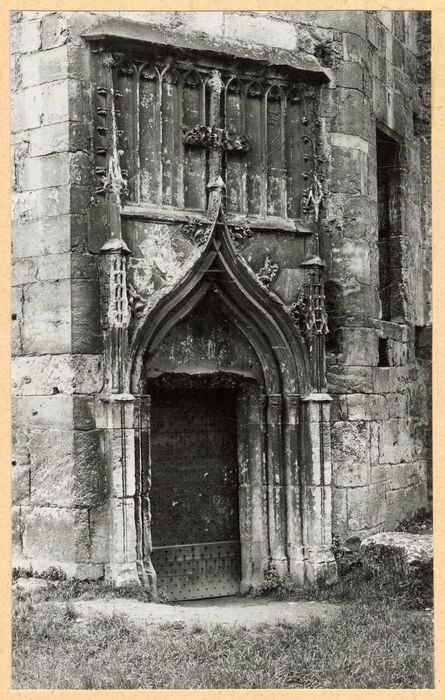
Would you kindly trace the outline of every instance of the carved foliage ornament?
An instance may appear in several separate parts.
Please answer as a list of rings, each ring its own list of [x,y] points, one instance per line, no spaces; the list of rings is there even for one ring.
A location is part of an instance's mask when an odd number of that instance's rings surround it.
[[[316,174],[314,174],[314,182],[312,186],[307,195],[305,203],[305,207],[309,208],[312,204],[314,210],[314,214],[315,222],[318,222],[319,216],[319,211],[324,195],[321,183]]]
[[[279,270],[279,264],[272,260],[270,256],[266,256],[263,266],[257,274],[259,280],[265,287],[269,288],[272,283],[275,279],[277,275]]]
[[[208,241],[212,228],[212,224],[201,220],[193,216],[187,223],[183,224],[181,230],[183,234],[198,246],[203,246]]]
[[[288,311],[292,317],[300,332],[304,333],[307,328],[307,320],[309,307],[308,306],[308,298],[304,291],[300,290],[297,295],[294,302],[288,307]]]
[[[244,135],[227,132],[225,129],[207,126],[199,126],[189,128],[183,127],[183,143],[188,146],[230,151],[243,152],[247,152],[250,147],[249,139]]]
[[[253,234],[250,228],[249,222],[247,220],[235,225],[231,225],[229,228],[230,235],[235,243],[239,243],[253,236]]]
[[[141,295],[137,293],[132,284],[128,282],[127,285],[127,291],[128,305],[130,309],[132,314],[136,317],[142,316],[146,307],[147,302]]]

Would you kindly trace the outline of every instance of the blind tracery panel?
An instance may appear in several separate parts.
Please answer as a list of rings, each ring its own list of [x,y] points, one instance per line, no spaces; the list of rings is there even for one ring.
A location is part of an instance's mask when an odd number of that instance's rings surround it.
[[[211,97],[213,68],[190,64],[132,61],[122,54],[115,55],[113,82],[121,170],[127,181],[126,203],[196,210],[206,209],[210,149],[217,147],[222,152],[221,173],[226,185],[226,208],[229,213],[262,217],[298,218],[302,216],[306,197],[317,169],[316,140],[316,92],[313,86],[303,83],[295,84],[281,78],[238,74],[220,69],[222,84],[219,115],[213,115]]]

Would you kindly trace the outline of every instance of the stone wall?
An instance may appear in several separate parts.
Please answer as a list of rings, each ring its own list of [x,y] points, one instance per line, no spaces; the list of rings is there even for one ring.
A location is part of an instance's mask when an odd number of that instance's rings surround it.
[[[388,12],[175,12],[95,13],[17,12],[12,15],[13,127],[13,261],[14,529],[15,558],[42,569],[55,562],[77,576],[100,576],[107,556],[107,525],[103,510],[107,488],[101,431],[96,429],[93,395],[101,390],[102,337],[100,329],[97,261],[98,239],[89,217],[93,185],[92,121],[93,101],[89,51],[81,35],[109,16],[183,31],[192,30],[213,37],[216,49],[228,40],[250,45],[257,51],[284,49],[315,55],[331,79],[322,94],[323,141],[329,165],[324,206],[321,211],[321,252],[327,263],[327,294],[331,333],[328,337],[328,385],[332,396],[333,530],[341,535],[369,533],[393,526],[427,502],[427,476],[430,472],[430,367],[427,336],[431,318],[431,240],[430,231],[428,13]],[[376,162],[375,120],[402,138],[400,269],[403,316],[395,322],[382,322],[378,285]],[[130,275],[141,291],[156,291],[165,275],[174,280],[181,276],[185,254],[158,247],[168,227],[159,226],[159,238],[146,239],[143,225],[138,223],[145,258],[157,264],[145,267],[140,255],[130,260]],[[288,302],[302,242],[265,234],[260,241],[287,272],[277,279],[276,290]],[[255,269],[264,261],[258,240],[247,244],[245,255]],[[387,339],[387,366],[379,366],[379,339]]]

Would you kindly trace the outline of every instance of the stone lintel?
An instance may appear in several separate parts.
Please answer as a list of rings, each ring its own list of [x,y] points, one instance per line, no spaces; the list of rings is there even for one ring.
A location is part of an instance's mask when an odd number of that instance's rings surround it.
[[[147,25],[127,20],[113,18],[103,21],[83,34],[83,38],[89,41],[109,42],[121,44],[131,42],[143,47],[154,44],[163,47],[168,50],[175,49],[181,49],[202,54],[216,55],[229,59],[240,59],[251,60],[259,65],[263,64],[281,69],[292,69],[315,82],[327,82],[328,76],[316,57],[309,54],[283,49],[253,46],[246,43],[236,42],[225,37],[219,41],[214,37],[191,31],[182,32],[178,28],[172,29]]]

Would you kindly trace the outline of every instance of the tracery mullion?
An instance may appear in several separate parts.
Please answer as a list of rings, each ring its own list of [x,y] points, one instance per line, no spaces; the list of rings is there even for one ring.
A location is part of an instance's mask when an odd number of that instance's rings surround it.
[[[168,206],[183,207],[182,166],[178,165],[182,158],[182,150],[180,104],[179,100],[180,92],[179,82],[180,78],[179,73],[175,69],[168,66],[162,73],[162,99],[161,108],[162,142],[161,154],[162,170],[162,204]]]
[[[204,210],[206,203],[206,154],[203,148],[185,144],[184,149],[183,169],[184,177],[184,208]],[[201,126],[205,123],[204,88],[202,79],[196,71],[191,71],[184,76],[184,82],[182,94],[182,106],[183,128],[188,129]]]
[[[267,213],[272,216],[285,216],[284,202],[285,176],[284,170],[283,153],[284,148],[283,115],[284,104],[283,97],[283,90],[277,85],[272,85],[267,94],[267,140],[266,144],[267,154]]]
[[[135,175],[134,176],[134,197],[136,202],[139,203],[140,199],[140,182],[141,178],[140,161],[140,125],[139,100],[140,90],[139,69],[135,68],[135,73],[133,87],[133,102],[132,106],[133,120],[133,145],[132,158]]]
[[[267,195],[268,191],[267,172],[267,142],[268,126],[267,128],[268,120],[268,103],[267,94],[266,90],[262,96],[262,102],[263,106],[262,113],[262,123],[260,132],[262,157],[261,176],[261,208],[260,212],[263,217],[267,217]]]
[[[245,121],[246,135],[250,143],[250,148],[246,156],[246,168],[247,172],[246,183],[246,195],[248,214],[259,215],[261,212],[262,184],[262,174],[264,141],[262,137],[263,110],[264,106],[264,91],[259,83],[255,82],[250,84],[247,88],[245,100]]]
[[[136,116],[135,87],[137,72],[136,66],[125,57],[119,55],[117,67],[114,75],[115,83],[116,124],[120,154],[120,165],[122,173],[128,184],[128,198],[132,201],[136,200],[137,180],[138,176],[136,162],[136,138],[135,129],[137,125]]]
[[[139,149],[140,171],[140,194],[142,201],[147,201],[157,204],[161,203],[159,188],[160,180],[160,164],[161,160],[160,149],[160,116],[159,87],[160,77],[156,67],[145,64],[141,66],[139,77],[140,87],[139,112]]]
[[[307,157],[305,145],[302,140],[302,99],[300,90],[296,88],[292,88],[288,93],[287,98],[286,121],[286,165],[287,175],[286,179],[287,183],[287,216],[291,218],[297,218],[301,216],[301,196],[304,186],[303,173],[305,166],[305,162],[304,158]]]
[[[235,150],[231,151],[226,151],[226,187],[228,206],[228,210],[237,213],[247,213],[246,200],[246,170],[245,157],[243,152]],[[237,79],[231,79],[226,86],[226,111],[225,118],[226,128],[229,137],[235,134],[239,135],[244,133],[244,116],[245,88],[242,82]]]

